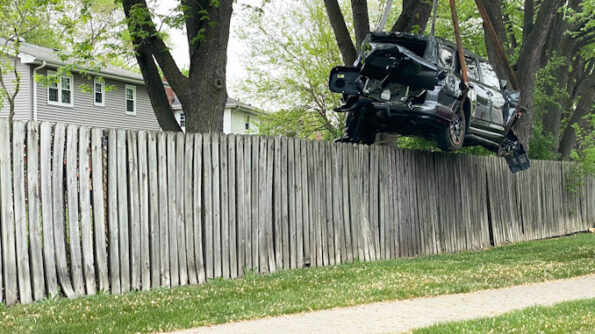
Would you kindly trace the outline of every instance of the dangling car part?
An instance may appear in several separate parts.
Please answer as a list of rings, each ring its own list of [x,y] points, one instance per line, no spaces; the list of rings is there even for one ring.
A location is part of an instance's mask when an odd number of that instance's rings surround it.
[[[469,79],[467,84],[463,79],[455,44],[436,37],[399,33],[389,33],[371,32],[362,44],[359,57],[353,67],[337,66],[330,72],[329,87],[332,92],[343,94],[343,104],[334,111],[348,113],[345,135],[339,141],[373,144],[377,132],[419,136],[435,140],[443,151],[455,151],[464,146],[481,145],[507,158],[511,171],[517,172],[528,168],[530,164],[522,144],[517,140],[512,127],[523,111],[518,106],[520,95],[518,91],[508,90],[506,80],[499,80],[489,62],[467,51],[463,51]]]

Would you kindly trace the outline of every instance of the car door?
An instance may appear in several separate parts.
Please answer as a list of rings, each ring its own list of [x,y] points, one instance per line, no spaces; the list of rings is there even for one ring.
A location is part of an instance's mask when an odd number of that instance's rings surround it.
[[[454,73],[455,57],[455,50],[450,46],[443,44],[439,44],[438,53],[439,66],[441,70],[446,72],[446,76],[440,83],[441,87],[439,95],[438,102],[444,105],[451,107],[457,98],[459,93],[458,84],[460,81]]]
[[[496,128],[504,124],[504,118],[503,109],[506,101],[500,88],[499,80],[491,65],[487,62],[482,60],[480,63],[480,74],[483,82],[490,90],[490,101],[489,105],[490,113],[490,121],[493,125],[491,127]]]
[[[471,86],[470,88],[476,96],[475,114],[471,116],[471,124],[478,123],[480,126],[490,121],[489,104],[489,100],[488,89],[480,82],[479,69],[475,58],[469,55],[465,55],[465,59],[467,67],[467,70]]]

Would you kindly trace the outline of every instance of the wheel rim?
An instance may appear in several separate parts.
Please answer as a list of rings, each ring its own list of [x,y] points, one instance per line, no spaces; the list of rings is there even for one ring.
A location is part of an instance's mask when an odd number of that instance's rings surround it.
[[[456,145],[460,145],[462,142],[464,129],[464,125],[462,124],[462,120],[460,112],[456,112],[453,116],[450,123],[449,130],[450,138],[452,142]]]

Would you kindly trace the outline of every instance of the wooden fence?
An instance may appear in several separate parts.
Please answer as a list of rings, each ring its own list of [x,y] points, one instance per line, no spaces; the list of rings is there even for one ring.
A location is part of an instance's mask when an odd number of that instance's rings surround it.
[[[62,124],[13,122],[0,121],[0,271],[0,300],[8,304],[25,303],[56,295],[71,297],[90,295],[102,290],[114,293],[201,283],[212,277],[234,278],[253,268],[261,273],[302,267],[334,265],[359,259],[365,261],[481,249],[493,245],[558,236],[585,230],[595,222],[595,185],[589,178],[576,196],[567,191],[566,175],[571,167],[570,163],[533,161],[532,169],[512,176],[502,159],[409,151],[385,147],[326,143],[275,137],[176,134],[156,132],[92,129]]]

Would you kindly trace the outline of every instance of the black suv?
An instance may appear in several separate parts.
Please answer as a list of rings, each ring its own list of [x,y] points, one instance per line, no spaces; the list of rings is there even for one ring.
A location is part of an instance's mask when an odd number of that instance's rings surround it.
[[[467,94],[462,78],[455,44],[436,37],[398,33],[373,32],[369,34],[362,44],[359,57],[354,67],[335,67],[331,72],[329,83],[331,91],[343,94],[344,105],[334,110],[338,112],[348,112],[345,135],[339,141],[372,144],[378,132],[420,136],[436,140],[439,147],[445,151],[453,151],[469,145],[481,145],[506,157],[513,172],[528,169],[529,163],[525,151],[512,131],[512,127],[522,109],[517,108],[520,92],[508,90],[506,80],[499,80],[489,62],[467,51],[465,56],[470,84]]]

